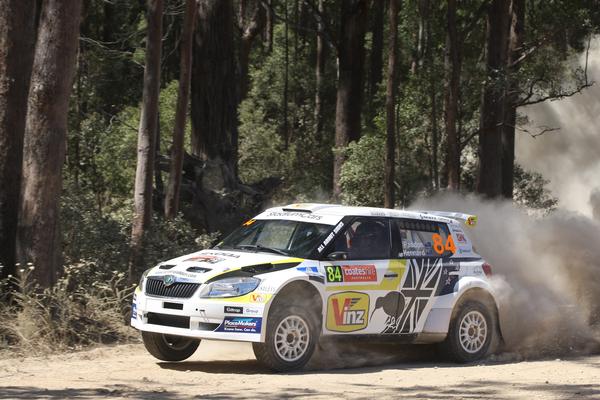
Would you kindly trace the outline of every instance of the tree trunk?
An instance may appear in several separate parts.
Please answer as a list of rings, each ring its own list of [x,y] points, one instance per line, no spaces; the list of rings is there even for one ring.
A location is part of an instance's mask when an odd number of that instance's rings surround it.
[[[378,86],[382,80],[383,58],[383,38],[385,1],[381,0],[373,1],[372,10],[373,14],[371,18],[371,25],[370,29],[372,33],[372,43],[370,55],[369,79],[367,91],[368,101],[370,104],[374,96],[376,95]]]
[[[231,0],[200,0],[198,7],[198,18],[194,43],[191,87],[192,153],[203,160],[216,164],[221,171],[218,178],[220,187],[234,187],[237,182],[236,166],[237,162],[237,111],[238,99],[236,93],[236,78],[233,35],[233,5]]]
[[[242,32],[240,43],[239,56],[240,78],[240,87],[239,91],[240,95],[239,102],[243,101],[246,97],[249,89],[249,78],[248,74],[249,66],[249,57],[253,42],[257,35],[264,29],[265,23],[265,10],[259,0],[253,0],[253,11],[251,19],[246,23],[244,15],[241,20]]]
[[[268,53],[271,53],[273,49],[273,38],[274,18],[274,14],[272,0],[267,0],[266,18],[265,37],[266,45]]]
[[[477,183],[477,192],[491,198],[498,197],[502,194],[502,127],[504,114],[503,109],[503,91],[501,82],[506,66],[506,47],[509,19],[509,0],[493,0],[489,7],[487,19],[486,59],[487,69],[487,79],[483,89],[479,139],[479,167]]]
[[[510,27],[507,60],[508,67],[507,92],[504,97],[506,102],[505,109],[504,123],[502,127],[502,194],[505,198],[512,199],[513,195],[514,168],[515,150],[515,130],[517,115],[517,104],[519,100],[519,87],[517,77],[519,71],[520,63],[512,65],[519,57],[522,53],[522,48],[524,36],[525,0],[512,0],[511,4],[510,19]]]
[[[147,0],[147,22],[146,53],[143,88],[143,100],[138,134],[137,161],[134,195],[134,213],[132,225],[131,248],[129,267],[129,277],[130,283],[134,283],[144,265],[143,249],[146,235],[151,222],[152,210],[152,186],[156,138],[158,126],[157,119],[159,108],[160,72],[162,37],[162,26],[163,0]]]
[[[289,98],[289,20],[288,7],[287,0],[284,0],[284,16],[285,20],[284,25],[284,83],[282,104],[283,112],[283,134],[286,151],[288,149],[290,141],[289,122],[289,118],[288,114],[289,110],[288,104]]]
[[[179,199],[182,175],[185,130],[189,99],[190,90],[193,34],[195,25],[197,8],[197,4],[196,0],[186,0],[186,6],[180,51],[180,74],[174,127],[172,139],[170,171],[169,172],[169,180],[165,200],[165,206],[164,211],[166,219],[172,219],[177,215],[179,207]]]
[[[346,0],[341,3],[341,26],[340,41],[338,45],[338,80],[335,127],[335,146],[333,180],[333,198],[339,200],[341,194],[340,179],[341,171],[345,158],[342,152],[350,142],[358,140],[361,135],[361,112],[362,108],[364,64],[365,57],[364,42],[368,9],[368,0]]]
[[[456,20],[456,0],[448,0],[446,40],[445,65],[445,126],[447,142],[446,164],[447,176],[447,189],[457,191],[460,187],[460,147],[457,126],[458,106],[460,86],[461,61],[460,50],[460,45],[457,31]]]
[[[52,286],[61,270],[61,254],[59,216],[59,208],[62,185],[62,167],[65,160],[68,106],[74,75],[79,33],[79,27],[82,4],[81,0],[48,0],[43,3],[31,78],[24,142],[23,161],[23,178],[21,188],[21,206],[19,216],[17,243],[18,260],[22,263],[31,262],[36,266],[33,276],[42,287]]]
[[[0,266],[0,279],[6,278],[10,274],[14,275],[16,258],[16,241],[22,168],[23,142],[25,127],[28,94],[34,53],[36,2],[32,0],[8,0],[0,3],[0,188]]]
[[[395,173],[395,110],[396,82],[397,68],[396,64],[397,52],[397,28],[398,0],[389,0],[389,33],[390,39],[389,46],[386,97],[386,152],[384,176],[384,207],[389,208],[394,208],[395,202]]]
[[[317,31],[316,58],[315,77],[316,81],[315,96],[315,107],[314,111],[315,127],[315,138],[317,139],[317,143],[321,143],[322,139],[323,121],[322,111],[323,87],[323,79],[325,67],[325,54],[324,31],[324,23],[319,19],[317,25]],[[324,10],[324,0],[319,0],[318,5],[318,10],[323,16]]]

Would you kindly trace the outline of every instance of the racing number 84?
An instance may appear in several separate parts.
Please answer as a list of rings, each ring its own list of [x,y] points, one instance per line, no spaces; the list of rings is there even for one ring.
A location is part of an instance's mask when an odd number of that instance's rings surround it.
[[[341,268],[340,266],[326,266],[327,282],[342,282],[343,280]]]
[[[456,251],[456,247],[451,234],[449,235],[444,246],[442,236],[436,233],[432,235],[433,244],[433,248],[436,253],[441,255],[446,251],[450,251],[453,255]]]

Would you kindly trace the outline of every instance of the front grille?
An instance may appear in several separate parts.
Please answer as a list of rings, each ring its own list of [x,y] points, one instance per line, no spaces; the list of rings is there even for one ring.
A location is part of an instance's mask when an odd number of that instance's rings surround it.
[[[189,329],[190,327],[190,317],[179,316],[163,314],[149,312],[147,313],[148,323],[149,324]]]
[[[163,297],[182,298],[190,298],[198,288],[201,285],[197,283],[192,283],[176,282],[169,286],[165,286],[162,279],[155,279],[149,278],[146,283],[146,294]]]

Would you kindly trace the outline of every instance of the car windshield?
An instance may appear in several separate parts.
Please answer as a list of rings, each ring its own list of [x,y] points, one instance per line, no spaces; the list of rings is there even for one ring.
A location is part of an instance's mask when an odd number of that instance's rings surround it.
[[[233,249],[266,252],[301,258],[309,258],[316,248],[322,242],[333,227],[328,225],[288,220],[250,220],[234,231],[214,248],[221,249]]]

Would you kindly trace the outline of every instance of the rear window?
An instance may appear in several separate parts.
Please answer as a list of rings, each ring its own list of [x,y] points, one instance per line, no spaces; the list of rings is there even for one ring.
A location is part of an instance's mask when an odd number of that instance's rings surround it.
[[[394,253],[397,258],[430,257],[449,257],[453,255],[455,251],[454,241],[450,238],[449,231],[446,224],[430,221],[395,219],[393,222],[393,241]]]

